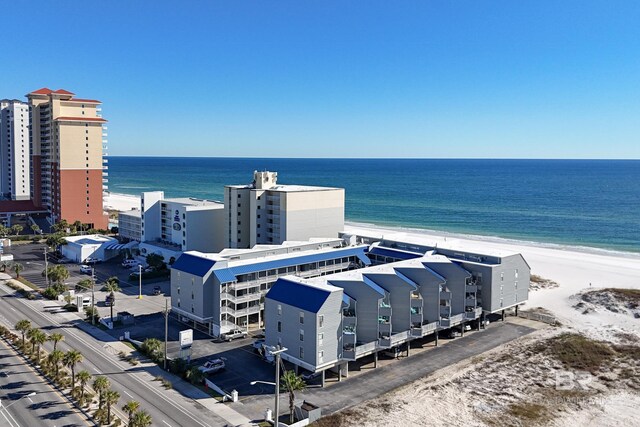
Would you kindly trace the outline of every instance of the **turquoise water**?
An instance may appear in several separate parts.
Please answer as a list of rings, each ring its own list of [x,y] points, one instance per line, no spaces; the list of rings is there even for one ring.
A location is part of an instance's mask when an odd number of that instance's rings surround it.
[[[109,189],[113,192],[138,195],[143,191],[163,190],[168,197],[186,196],[222,200],[224,185],[250,183],[254,169],[278,171],[280,183],[344,187],[346,191],[346,217],[347,221],[500,237],[521,240],[583,246],[623,251],[640,252],[640,161],[584,160],[388,159],[285,159],[207,158],[109,157]]]

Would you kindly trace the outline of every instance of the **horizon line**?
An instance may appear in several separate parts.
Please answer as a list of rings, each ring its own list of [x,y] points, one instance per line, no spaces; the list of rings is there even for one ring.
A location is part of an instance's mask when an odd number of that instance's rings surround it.
[[[263,157],[255,156],[179,156],[157,155],[107,155],[103,157],[124,157],[147,158],[182,158],[189,159],[200,158],[223,159],[265,159],[288,160],[552,160],[561,161],[565,160],[574,161],[639,161],[640,158],[568,158],[518,157],[285,157],[267,156]]]

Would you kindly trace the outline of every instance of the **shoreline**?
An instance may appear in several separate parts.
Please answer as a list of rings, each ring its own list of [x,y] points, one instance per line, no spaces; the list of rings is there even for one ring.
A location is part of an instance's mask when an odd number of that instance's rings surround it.
[[[588,254],[620,257],[640,260],[640,249],[636,252],[590,246],[545,242],[530,240],[522,240],[492,235],[482,235],[430,229],[387,224],[378,224],[365,222],[345,220],[345,229],[350,228],[366,229],[370,232],[409,233],[418,235],[422,237],[437,238],[445,237],[449,238],[496,244],[531,247],[583,253]],[[140,209],[140,197],[136,195],[112,192],[106,192],[103,204],[105,209],[121,211],[131,210],[135,208]]]

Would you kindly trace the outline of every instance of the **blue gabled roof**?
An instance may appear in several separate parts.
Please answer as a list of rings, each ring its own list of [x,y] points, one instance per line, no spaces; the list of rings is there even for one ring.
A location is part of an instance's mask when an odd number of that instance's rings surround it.
[[[268,292],[266,298],[292,306],[310,312],[317,313],[330,295],[329,291],[312,286],[282,278],[279,278]]]
[[[229,268],[220,268],[222,269],[217,269],[213,272],[215,276],[221,284],[224,283],[235,282],[236,280],[236,276],[231,272]]]
[[[388,257],[396,259],[405,260],[413,259],[422,257],[423,254],[405,251],[389,248],[375,246],[368,252],[375,255]]]
[[[230,272],[235,276],[243,274],[298,265],[307,263],[323,261],[349,256],[356,256],[366,265],[370,265],[371,261],[365,254],[365,247],[351,247],[349,248],[339,249],[331,251],[295,256],[267,261],[254,263],[250,263],[229,268]]]
[[[184,253],[176,260],[171,268],[201,277],[205,276],[215,264],[216,261],[207,258],[196,256],[186,253]]]

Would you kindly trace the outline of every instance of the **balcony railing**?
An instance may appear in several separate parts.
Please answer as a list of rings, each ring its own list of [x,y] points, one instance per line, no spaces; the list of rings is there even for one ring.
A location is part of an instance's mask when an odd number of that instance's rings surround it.
[[[448,328],[456,325],[461,323],[462,321],[466,319],[466,313],[463,313],[452,316],[448,318],[441,318],[440,322],[440,326],[443,328]]]
[[[435,332],[437,330],[439,322],[430,322],[432,323],[425,324],[418,327],[416,327],[412,328],[411,332],[414,337],[422,337]]]
[[[381,347],[393,347],[403,343],[410,339],[410,331],[404,331],[402,332],[396,333],[384,338],[381,338],[379,341]]]
[[[390,306],[385,306],[381,304],[379,308],[379,316],[387,316],[387,317],[391,316],[392,310]]]
[[[451,292],[447,291],[443,291],[441,292],[440,293],[440,299],[443,300],[450,300],[452,295],[451,296]]]
[[[233,309],[229,307],[225,306],[221,307],[221,314],[226,314],[231,315],[237,318],[238,317],[245,316],[258,313],[261,309],[261,306],[257,305],[246,308],[242,309]]]
[[[368,343],[355,346],[355,355],[356,357],[360,357],[366,354],[373,353],[378,347],[378,341]]]

